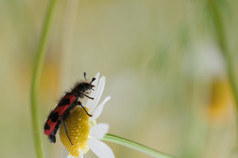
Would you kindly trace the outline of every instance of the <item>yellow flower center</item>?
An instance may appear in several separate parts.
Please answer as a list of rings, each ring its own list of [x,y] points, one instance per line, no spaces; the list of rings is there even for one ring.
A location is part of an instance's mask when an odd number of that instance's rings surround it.
[[[89,132],[90,126],[89,121],[89,117],[83,109],[82,107],[76,107],[70,114],[66,120],[65,123],[67,129],[68,135],[72,143],[72,145],[70,142],[66,134],[63,123],[60,128],[60,132],[59,134],[62,142],[69,152],[69,154],[75,157],[77,157],[79,156],[79,152],[80,148],[82,150],[87,149],[87,143]],[[89,110],[85,107],[86,110],[88,111]]]

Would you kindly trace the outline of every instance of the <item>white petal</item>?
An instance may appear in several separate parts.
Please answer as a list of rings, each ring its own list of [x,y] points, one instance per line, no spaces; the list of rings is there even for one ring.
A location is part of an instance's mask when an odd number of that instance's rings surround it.
[[[105,123],[100,123],[98,124],[97,124],[91,127],[90,129],[90,133],[89,135],[94,138],[100,138],[104,137],[107,132],[108,134],[109,125]]]
[[[105,76],[101,77],[98,85],[96,91],[95,89],[94,101],[91,105],[91,106],[88,107],[89,109],[90,114],[95,108],[99,101],[103,92],[105,84],[105,77],[103,77]]]
[[[96,120],[101,114],[103,110],[105,103],[109,101],[111,98],[112,97],[108,96],[103,100],[103,102],[98,105],[95,110],[90,113],[94,116],[90,117],[90,121]]]
[[[100,158],[115,158],[114,154],[113,153],[113,152],[109,146],[102,142],[96,139],[89,139],[88,142],[88,144],[91,150]]]
[[[79,151],[79,158],[83,158],[83,152],[81,151]]]
[[[69,154],[68,153],[67,158],[77,158],[73,156]],[[80,156],[79,154],[79,158],[82,158],[84,157],[80,157]]]
[[[67,158],[72,158],[72,155],[69,155],[68,153]]]
[[[92,83],[95,87],[93,91],[91,91],[90,96],[90,97],[94,97],[95,95],[96,90],[97,92],[97,87],[99,86],[97,86],[99,79],[100,73],[98,72],[95,77],[97,79]],[[89,110],[90,108],[94,102],[94,100],[88,99],[87,104],[86,102],[86,106]]]

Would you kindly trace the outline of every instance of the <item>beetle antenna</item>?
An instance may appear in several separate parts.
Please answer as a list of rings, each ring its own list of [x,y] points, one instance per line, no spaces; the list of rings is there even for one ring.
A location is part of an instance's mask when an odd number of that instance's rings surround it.
[[[92,78],[91,82],[89,83],[92,84],[92,82],[96,80],[96,78]]]
[[[87,80],[86,76],[86,72],[84,72],[84,76],[85,80]]]

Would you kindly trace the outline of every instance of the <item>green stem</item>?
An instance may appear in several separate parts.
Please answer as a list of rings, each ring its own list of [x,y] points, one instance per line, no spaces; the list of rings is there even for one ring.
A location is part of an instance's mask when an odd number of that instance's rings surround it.
[[[132,141],[115,135],[111,134],[110,135],[109,133],[105,135],[102,139],[102,140],[111,142],[119,144],[125,146],[129,148],[134,149],[136,150],[152,156],[154,157],[161,158],[174,158],[174,156],[171,156],[169,155],[158,151],[150,148],[138,143]]]
[[[238,90],[234,70],[236,69],[234,66],[233,61],[232,63],[233,58],[230,51],[229,50],[226,37],[224,26],[224,24],[222,20],[221,13],[220,11],[216,0],[208,0],[209,6],[211,10],[211,13],[214,25],[215,31],[215,33],[217,37],[218,43],[221,49],[225,60],[227,73],[233,94],[236,106],[236,116],[237,130],[238,128]],[[237,137],[238,139],[238,136]]]
[[[43,158],[43,152],[41,143],[40,134],[38,123],[37,108],[37,95],[39,84],[40,77],[43,65],[43,63],[46,51],[46,48],[48,41],[49,32],[52,20],[52,17],[54,9],[56,5],[57,0],[50,0],[49,3],[45,17],[44,23],[43,25],[42,32],[37,50],[37,54],[33,72],[31,87],[31,112],[32,120],[33,132],[34,142],[36,153],[38,158]]]

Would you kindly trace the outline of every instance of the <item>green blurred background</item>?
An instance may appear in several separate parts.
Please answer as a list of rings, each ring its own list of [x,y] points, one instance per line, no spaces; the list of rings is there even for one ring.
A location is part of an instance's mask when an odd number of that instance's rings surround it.
[[[39,122],[42,134],[43,146],[46,157],[59,158],[66,157],[67,152],[57,136],[57,144],[50,144],[43,132],[44,122],[50,110],[56,105],[58,100],[68,88],[83,77],[83,72],[87,72],[88,79],[92,77],[98,72],[107,77],[106,85],[103,97],[109,95],[113,98],[108,102],[103,113],[97,122],[106,122],[110,124],[110,133],[130,139],[166,153],[180,157],[197,158],[233,158],[238,157],[237,150],[235,119],[235,108],[225,69],[224,59],[215,38],[210,9],[207,0],[171,0],[165,1],[159,0],[59,0],[54,15],[52,28],[40,85],[39,98]],[[30,86],[32,73],[43,20],[48,2],[47,0],[0,0],[0,70],[1,74],[0,83],[1,88],[0,95],[1,110],[0,121],[1,126],[0,135],[0,157],[9,158],[35,158],[30,109]],[[238,0],[216,0],[222,15],[225,25],[228,45],[231,51],[234,61],[233,65],[237,67],[238,33]],[[108,143],[117,157],[149,158],[149,156],[113,143]],[[95,157],[90,151],[85,157]]]

